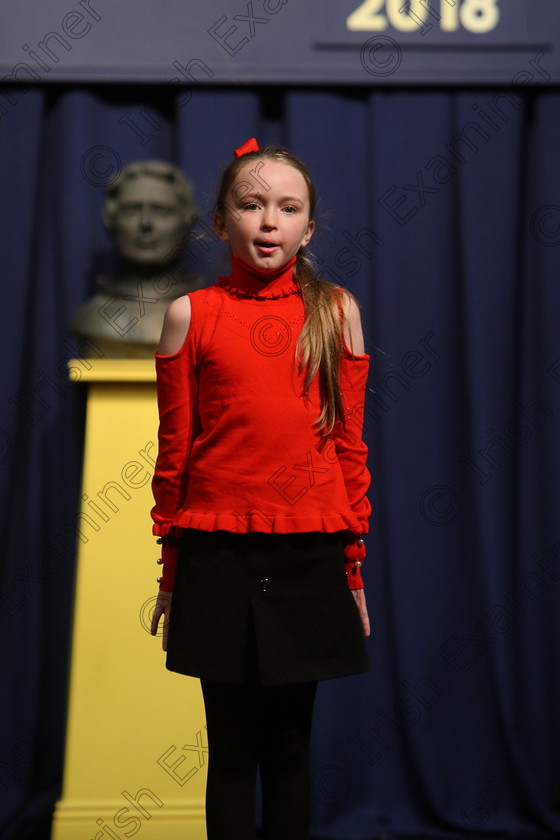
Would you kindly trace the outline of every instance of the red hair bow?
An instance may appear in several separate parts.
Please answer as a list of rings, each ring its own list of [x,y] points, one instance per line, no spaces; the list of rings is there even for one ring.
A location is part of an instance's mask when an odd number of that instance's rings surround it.
[[[259,151],[259,147],[256,138],[250,138],[241,146],[237,149],[234,150],[234,155],[236,159],[250,152]]]

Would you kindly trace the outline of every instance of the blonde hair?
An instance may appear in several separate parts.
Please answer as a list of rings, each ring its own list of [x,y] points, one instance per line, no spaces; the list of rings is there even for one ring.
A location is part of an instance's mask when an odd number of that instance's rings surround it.
[[[304,374],[304,396],[308,399],[313,379],[318,376],[321,405],[321,412],[315,423],[327,439],[337,422],[345,422],[340,385],[340,366],[344,350],[343,327],[347,317],[349,293],[334,284],[319,277],[304,247],[299,247],[294,268],[295,278],[301,293],[305,310],[305,321],[298,339],[296,351],[299,372]],[[247,153],[233,160],[223,173],[216,203],[216,213],[224,218],[231,187],[240,169],[251,160],[271,159],[293,167],[301,173],[308,187],[309,199],[309,221],[314,220],[317,202],[315,187],[307,168],[298,158],[277,146],[271,145],[257,151]]]

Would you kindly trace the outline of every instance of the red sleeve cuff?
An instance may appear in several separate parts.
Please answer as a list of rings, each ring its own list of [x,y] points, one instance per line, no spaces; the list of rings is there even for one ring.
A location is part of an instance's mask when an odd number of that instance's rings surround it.
[[[178,553],[178,548],[175,541],[166,541],[162,544],[161,560],[163,564],[162,574],[158,580],[160,585],[159,588],[164,591],[173,591],[174,582]]]
[[[361,567],[366,555],[366,549],[363,540],[360,538],[345,547],[344,551],[345,557],[345,566],[349,588],[352,590],[363,589],[364,585],[361,575]]]

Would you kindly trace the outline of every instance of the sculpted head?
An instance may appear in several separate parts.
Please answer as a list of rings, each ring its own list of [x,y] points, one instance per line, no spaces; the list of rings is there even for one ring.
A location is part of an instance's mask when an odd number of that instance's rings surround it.
[[[177,167],[164,161],[154,160],[145,160],[129,164],[123,169],[118,179],[107,188],[102,216],[103,221],[113,239],[119,255],[125,262],[144,270],[156,270],[178,260],[190,228],[196,219],[196,208],[192,184]]]

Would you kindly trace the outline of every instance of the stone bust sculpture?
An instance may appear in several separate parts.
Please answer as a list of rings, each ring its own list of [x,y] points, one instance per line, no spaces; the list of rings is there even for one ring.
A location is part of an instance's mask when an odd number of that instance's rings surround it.
[[[69,326],[69,331],[82,338],[91,339],[106,357],[152,357],[159,341],[165,311],[171,300],[202,285],[199,278],[186,277],[182,265],[184,246],[197,215],[192,184],[176,166],[161,160],[146,160],[129,164],[106,190],[102,219],[113,240],[119,259],[118,273],[115,277],[98,276],[96,293],[75,314]]]

